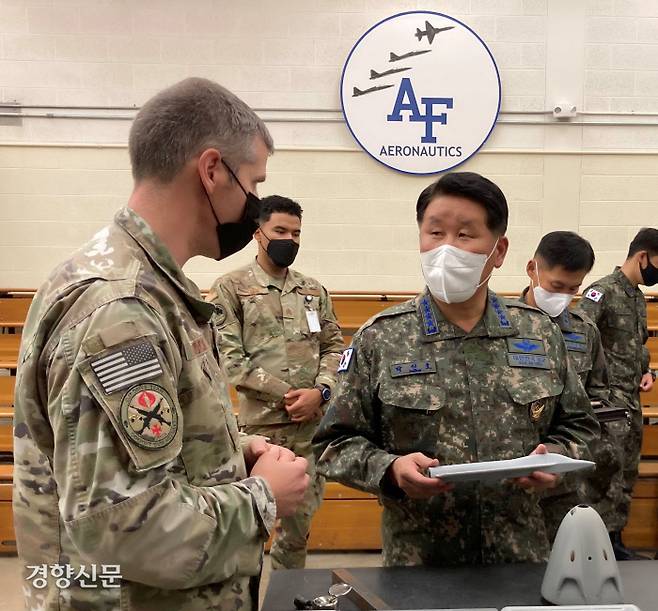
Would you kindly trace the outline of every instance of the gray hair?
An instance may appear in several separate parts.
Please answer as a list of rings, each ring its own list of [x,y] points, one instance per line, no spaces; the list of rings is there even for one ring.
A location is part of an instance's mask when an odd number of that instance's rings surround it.
[[[165,183],[170,182],[189,160],[207,148],[217,148],[236,173],[242,163],[252,161],[254,137],[261,136],[269,152],[273,152],[273,140],[265,124],[248,105],[235,95],[215,82],[201,78],[188,78],[160,92],[146,102],[135,118],[130,131],[129,146],[133,177],[137,181],[147,178],[153,178]]]

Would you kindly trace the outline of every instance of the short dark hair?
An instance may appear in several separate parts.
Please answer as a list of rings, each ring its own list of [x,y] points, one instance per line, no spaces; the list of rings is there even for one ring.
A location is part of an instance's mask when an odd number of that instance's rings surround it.
[[[535,252],[535,256],[539,256],[550,268],[559,266],[570,272],[585,271],[590,272],[595,262],[595,255],[591,245],[586,239],[574,232],[568,231],[554,231],[543,236]]]
[[[490,180],[476,173],[470,172],[452,172],[444,175],[437,181],[422,191],[417,201],[416,208],[416,216],[418,224],[422,222],[426,209],[432,199],[442,195],[448,195],[462,197],[480,205],[486,210],[487,226],[492,232],[504,234],[507,228],[508,218],[508,207],[506,199],[500,188]]]
[[[627,258],[630,258],[638,252],[643,251],[647,251],[650,256],[655,256],[658,252],[658,229],[645,227],[640,230],[631,242]]]
[[[271,195],[261,199],[261,205],[258,217],[258,224],[260,225],[270,220],[272,213],[283,213],[298,217],[301,221],[303,211],[299,203],[289,198],[278,195]]]
[[[165,184],[170,183],[186,163],[205,149],[213,147],[218,149],[236,173],[243,163],[254,160],[254,141],[257,136],[261,136],[270,154],[274,150],[272,138],[262,119],[242,100],[219,84],[204,78],[188,78],[160,92],[146,102],[136,116],[131,127],[128,144],[134,180],[155,179]]]

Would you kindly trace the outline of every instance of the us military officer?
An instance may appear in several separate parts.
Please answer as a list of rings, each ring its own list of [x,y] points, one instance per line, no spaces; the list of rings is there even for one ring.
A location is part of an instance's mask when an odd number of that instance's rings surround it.
[[[607,367],[599,331],[594,322],[581,312],[570,310],[569,305],[595,262],[595,255],[589,242],[574,232],[566,231],[555,231],[544,235],[526,269],[531,285],[522,292],[521,300],[544,311],[560,327],[569,358],[587,393],[601,426],[601,440],[590,448],[597,466],[594,470],[567,475],[555,489],[548,491],[541,503],[545,515],[550,542],[554,540],[558,528],[565,515],[573,506],[583,503],[593,506],[601,516],[610,532],[616,531],[619,518],[616,509],[621,489],[621,482],[618,473],[622,458],[620,440],[627,428],[627,410],[610,405]]]
[[[243,432],[262,435],[306,458],[311,481],[305,500],[295,514],[280,520],[270,554],[273,568],[303,568],[305,564],[306,546],[311,520],[322,499],[324,480],[315,473],[311,440],[335,382],[336,371],[344,345],[329,295],[319,282],[291,268],[299,248],[301,231],[302,209],[298,203],[288,198],[274,195],[263,199],[258,221],[259,226],[254,235],[258,245],[258,255],[249,265],[220,277],[211,289],[209,299],[216,305],[220,343],[230,382],[236,386],[240,398],[239,421]]]
[[[633,559],[637,556],[624,546],[620,532],[628,520],[632,491],[637,478],[642,440],[643,423],[639,391],[650,391],[656,376],[650,368],[649,350],[645,345],[648,338],[646,306],[645,299],[639,285],[652,286],[658,283],[658,229],[644,227],[635,237],[631,243],[626,261],[611,274],[595,282],[586,289],[578,309],[590,317],[598,325],[609,369],[611,396],[617,403],[626,405],[630,412],[630,428],[623,441],[623,463],[621,467],[621,475],[623,492],[616,507],[618,517],[617,530],[611,535],[617,559]]]
[[[420,196],[417,206],[422,271],[428,288],[414,299],[376,315],[361,328],[340,361],[337,389],[314,440],[319,472],[330,478],[378,495],[383,505],[383,560],[385,565],[447,565],[545,560],[549,550],[543,516],[535,490],[555,485],[556,476],[540,472],[513,481],[451,484],[426,476],[428,466],[506,459],[550,451],[581,457],[589,455],[587,444],[598,436],[599,428],[586,394],[568,359],[559,330],[543,312],[517,301],[505,300],[486,288],[492,271],[502,265],[509,244],[505,234],[509,210],[504,195],[492,181],[473,173],[452,173],[445,175]]]
[[[247,438],[243,449],[216,352],[211,320],[214,310],[180,269],[191,256],[227,257],[250,241],[254,227],[245,202],[254,207],[257,184],[263,180],[273,141],[263,123],[247,105],[221,86],[203,79],[188,79],[156,95],[140,110],[131,129],[129,147],[135,186],[128,204],[107,227],[55,269],[35,297],[24,328],[15,402],[15,523],[19,554],[29,572],[37,565],[59,565],[73,583],[65,590],[52,575],[43,582],[25,584],[28,609],[157,610],[255,609],[263,546],[277,517],[293,514],[308,484],[305,460],[261,439]],[[118,567],[122,577],[116,589],[96,579],[104,564]]]

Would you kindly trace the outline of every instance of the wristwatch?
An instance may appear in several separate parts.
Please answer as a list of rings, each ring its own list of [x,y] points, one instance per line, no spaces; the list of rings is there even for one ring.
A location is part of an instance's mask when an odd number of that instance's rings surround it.
[[[650,373],[654,382],[656,381],[657,374],[656,370],[650,369],[649,369],[647,373]]]
[[[320,391],[323,402],[328,402],[331,397],[331,390],[327,385],[323,384],[318,384],[313,387]]]

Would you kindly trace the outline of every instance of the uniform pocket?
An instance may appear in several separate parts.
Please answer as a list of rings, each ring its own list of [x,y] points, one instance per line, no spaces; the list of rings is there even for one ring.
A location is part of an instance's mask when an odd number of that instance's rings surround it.
[[[381,383],[378,392],[378,398],[381,403],[382,439],[385,449],[395,453],[404,454],[419,451],[433,457],[437,452],[442,416],[442,411],[445,406],[445,391],[434,384],[426,374],[400,378],[387,379]]]
[[[524,455],[533,450],[549,429],[555,412],[556,406],[565,384],[551,372],[535,372],[531,376],[527,375],[513,385],[506,387],[514,405],[511,421],[510,435],[517,436],[522,442]]]

